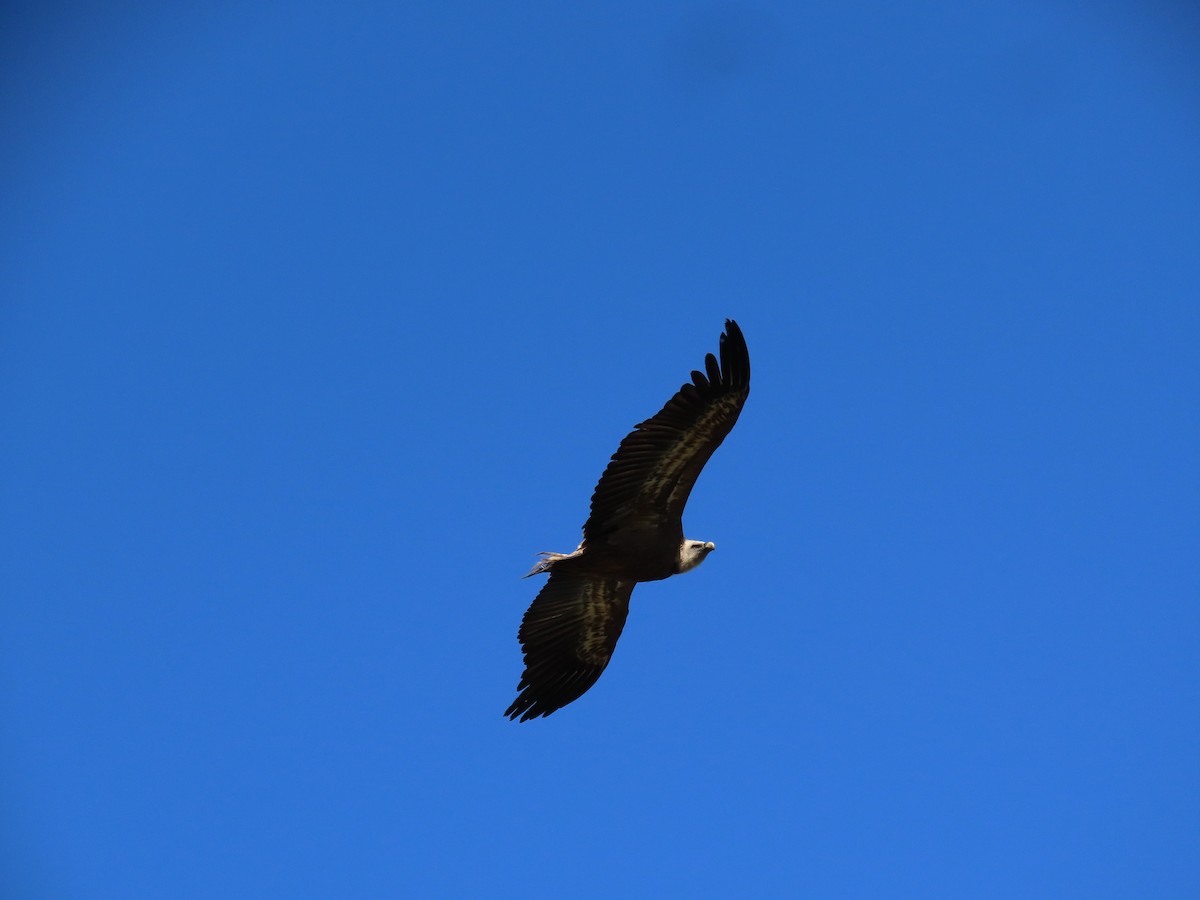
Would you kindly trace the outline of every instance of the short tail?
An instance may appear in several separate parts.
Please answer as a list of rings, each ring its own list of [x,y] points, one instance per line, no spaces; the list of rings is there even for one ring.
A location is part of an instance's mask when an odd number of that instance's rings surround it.
[[[538,554],[540,558],[536,565],[523,577],[528,577],[549,572],[555,564],[561,560],[574,558],[582,554],[582,544],[575,551],[569,554],[565,554],[548,551],[543,551]]]

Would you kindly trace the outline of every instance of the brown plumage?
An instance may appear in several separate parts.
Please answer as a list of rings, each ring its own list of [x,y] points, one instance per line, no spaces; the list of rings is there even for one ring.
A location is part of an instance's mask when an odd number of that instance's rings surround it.
[[[693,371],[690,378],[656,415],[638,424],[619,446],[597,484],[580,546],[571,554],[546,553],[530,575],[549,572],[550,577],[525,614],[518,634],[526,667],[518,687],[519,695],[504,715],[523,721],[549,714],[578,698],[596,682],[610,659],[625,622],[634,584],[662,579],[697,567],[714,548],[712,543],[684,539],[680,517],[700,471],[734,425],[749,392],[750,370],[748,351],[741,330],[733,320],[728,320],[720,341],[720,363],[710,352],[705,359],[705,372]]]

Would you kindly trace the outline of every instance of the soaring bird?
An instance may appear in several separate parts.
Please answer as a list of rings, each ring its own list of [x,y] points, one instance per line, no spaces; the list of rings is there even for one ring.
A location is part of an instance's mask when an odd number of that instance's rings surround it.
[[[684,538],[681,518],[687,499],[704,465],[736,423],[749,392],[750,366],[746,342],[738,325],[728,318],[719,345],[720,363],[712,353],[705,355],[705,372],[692,371],[690,383],[685,383],[656,415],[640,423],[621,441],[594,490],[581,544],[570,554],[546,552],[527,577],[548,572],[549,578],[524,615],[518,634],[526,667],[517,688],[519,694],[504,715],[522,721],[548,715],[580,697],[595,683],[609,662],[628,615],[631,593],[638,582],[661,580],[696,568],[714,549],[714,543]]]

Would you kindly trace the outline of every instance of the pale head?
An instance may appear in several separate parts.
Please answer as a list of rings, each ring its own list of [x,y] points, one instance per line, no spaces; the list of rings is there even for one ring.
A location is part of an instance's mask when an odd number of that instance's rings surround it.
[[[716,548],[712,542],[706,542],[684,539],[680,549],[680,556],[678,568],[678,573],[683,573],[695,568]]]

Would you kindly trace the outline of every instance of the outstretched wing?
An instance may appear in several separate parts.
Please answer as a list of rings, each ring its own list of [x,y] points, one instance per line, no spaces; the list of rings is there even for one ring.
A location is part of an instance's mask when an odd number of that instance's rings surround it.
[[[547,715],[577,699],[597,681],[610,659],[627,617],[630,598],[635,582],[568,570],[554,571],[525,614],[519,631],[526,667],[518,687],[519,695],[504,714],[511,719],[525,720]]]
[[[700,471],[734,425],[749,393],[750,369],[748,350],[742,332],[734,320],[726,320],[726,328],[720,339],[720,365],[712,353],[705,356],[705,373],[692,371],[692,382],[684,385],[655,416],[641,423],[624,439],[605,470],[592,496],[590,516],[584,526],[584,540],[613,532],[632,519],[661,522],[678,521]]]

